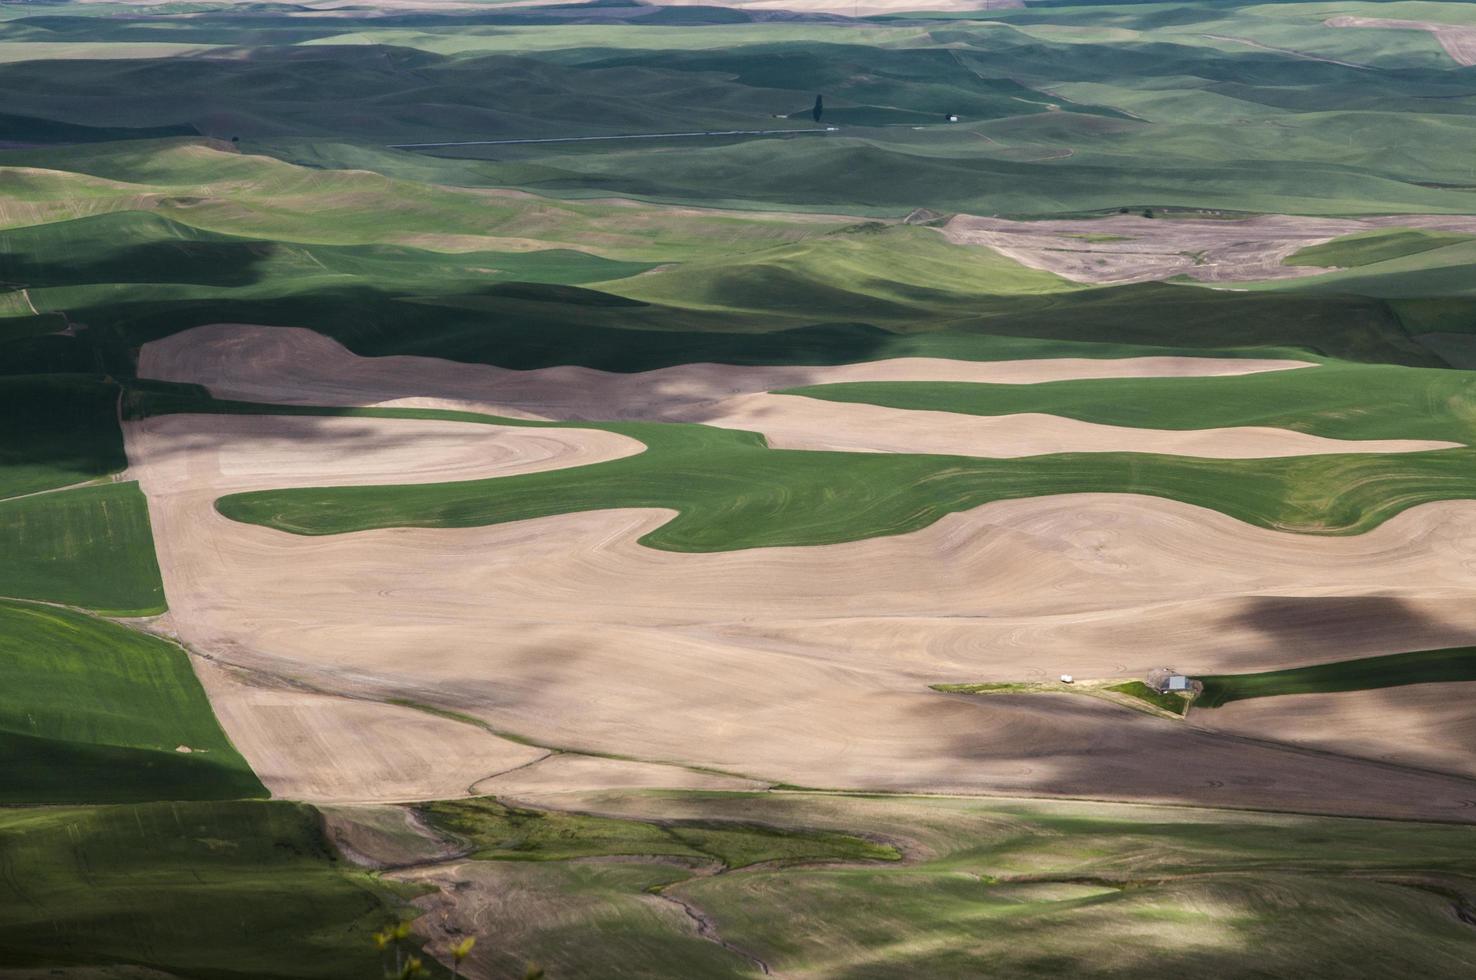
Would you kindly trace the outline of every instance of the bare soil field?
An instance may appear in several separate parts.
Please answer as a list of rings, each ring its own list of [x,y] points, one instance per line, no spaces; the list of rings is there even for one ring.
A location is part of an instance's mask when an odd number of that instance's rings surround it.
[[[193,329],[146,346],[139,369],[149,377],[205,384],[217,397],[299,404],[420,406],[477,410],[510,417],[545,419],[635,419],[694,422],[763,433],[774,448],[937,453],[1002,458],[1074,451],[1142,451],[1216,458],[1244,458],[1356,452],[1408,452],[1451,447],[1452,443],[1427,440],[1338,440],[1264,426],[1178,431],[1110,426],[1035,413],[987,417],[831,402],[769,393],[773,388],[849,381],[928,380],[1022,384],[1077,378],[1186,376],[1218,376],[1310,367],[1305,361],[1163,357],[976,362],[909,358],[820,367],[742,367],[697,363],[629,375],[572,367],[519,371],[419,357],[360,358],[333,340],[303,329],[218,325]]]
[[[483,719],[492,729],[577,753],[603,753],[796,785],[953,793],[1040,794],[1466,820],[1476,782],[1214,733],[1065,694],[971,698],[930,692],[928,683],[1046,676],[1135,677],[1166,662],[1192,672],[1249,670],[1407,648],[1453,645],[1476,624],[1466,593],[1476,558],[1476,504],[1422,505],[1359,537],[1308,538],[1259,529],[1189,505],[1129,495],[1074,495],[992,503],[910,534],[832,546],[692,554],[651,551],[635,541],[670,515],[652,510],[605,510],[471,529],[395,529],[309,539],[225,520],[212,504],[223,493],[278,485],[421,480],[417,421],[175,415],[126,425],[130,465],[147,493],[174,624],[184,642],[229,663],[353,697],[402,698]],[[644,784],[666,778],[553,758],[492,782],[510,792]],[[580,431],[503,429],[498,444],[555,438],[577,446]],[[460,761],[451,775],[423,766],[422,794],[433,798],[468,774]],[[565,461],[544,449],[511,452],[504,472]],[[368,472],[343,441],[381,439]],[[388,726],[403,739],[438,740],[427,728]],[[368,752],[344,729],[334,750]],[[515,756],[496,754],[484,775],[491,777]],[[404,752],[438,758],[432,745]],[[1009,365],[960,365],[1009,373]],[[449,464],[430,452],[437,474]]]
[[[471,785],[491,773],[515,769],[542,759],[548,752],[494,736],[481,728],[407,707],[294,690],[284,684],[252,684],[249,677],[197,658],[194,665],[222,725],[274,797],[318,803],[423,800],[428,792],[447,799],[470,795]]]
[[[674,766],[567,753],[554,753],[536,763],[492,776],[473,785],[474,794],[547,802],[568,794],[611,789],[671,789],[738,792],[762,790],[770,787],[771,783]]]
[[[1417,30],[1431,32],[1445,51],[1454,61],[1463,66],[1476,65],[1476,27],[1455,25],[1423,21],[1364,17],[1349,15],[1340,15],[1324,20],[1325,26],[1336,27]]]
[[[1023,222],[971,215],[956,215],[942,228],[944,236],[956,243],[986,246],[1025,265],[1083,283],[1114,284],[1168,279],[1180,275],[1204,282],[1252,281],[1312,276],[1329,271],[1320,267],[1283,265],[1282,261],[1299,250],[1343,236],[1385,228],[1406,227],[1476,234],[1476,217],[1415,215],[1346,219],[1280,215],[1265,215],[1240,219],[1147,218],[1137,215]]]

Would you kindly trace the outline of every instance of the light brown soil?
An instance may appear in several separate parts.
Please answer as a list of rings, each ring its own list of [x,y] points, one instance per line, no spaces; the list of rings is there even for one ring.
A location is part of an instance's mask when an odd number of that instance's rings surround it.
[[[548,802],[568,793],[613,789],[677,789],[740,792],[767,789],[770,783],[713,773],[643,762],[561,753],[550,756],[535,764],[482,780],[473,787],[475,794]]]
[[[992,362],[907,358],[831,366],[757,368],[698,363],[629,375],[572,367],[519,371],[419,357],[360,358],[327,337],[302,329],[218,325],[198,328],[146,346],[139,371],[150,377],[204,383],[215,395],[281,403],[409,405],[469,409],[507,416],[552,419],[641,419],[696,422],[763,433],[776,448],[939,453],[1003,458],[1059,452],[1127,450],[1220,458],[1241,458],[1353,452],[1399,452],[1446,448],[1453,443],[1424,440],[1336,440],[1268,427],[1175,431],[1110,426],[1033,413],[990,417],[903,410],[771,394],[772,389],[822,383],[885,380],[948,380],[1020,384],[1076,378],[1183,376],[1216,376],[1310,367],[1306,362],[1284,360],[1163,357],[1108,359],[1071,358]]]
[[[1345,15],[1328,18],[1324,23],[1331,27],[1344,27],[1418,30],[1432,33],[1452,60],[1463,66],[1476,65],[1476,27],[1410,20],[1373,18]]]
[[[1024,265],[1085,283],[1124,283],[1167,279],[1182,275],[1203,282],[1251,281],[1312,276],[1329,271],[1323,267],[1282,265],[1282,261],[1299,250],[1343,236],[1391,227],[1409,227],[1476,233],[1476,216],[1435,216],[1413,215],[1347,219],[1270,215],[1241,219],[1145,218],[1139,215],[1117,215],[1101,218],[1020,222],[988,217],[957,215],[943,227],[944,236],[956,243],[987,246]],[[1118,241],[1091,241],[1086,236],[1113,236]]]
[[[195,555],[203,567],[170,581],[170,631],[188,644],[196,640],[188,599],[199,585],[193,575],[221,569],[212,562],[210,533],[194,539],[195,524],[233,526],[214,512],[213,502],[221,487],[336,485],[474,479],[614,459],[644,449],[633,439],[592,430],[516,429],[475,424],[366,419],[309,419],[263,416],[212,416],[203,428],[193,416],[170,416],[131,426],[130,450],[147,459],[150,474],[179,473],[180,480],[149,484],[151,515],[156,528],[169,527],[177,535],[157,537],[160,559],[201,546],[208,550]],[[275,796],[312,801],[388,801],[465,796],[477,780],[541,759],[547,752],[499,738],[473,725],[394,705],[339,698],[269,682],[196,659],[197,671],[228,735]],[[229,658],[235,644],[229,637],[216,637],[196,650]],[[271,533],[253,546],[258,557],[272,562]],[[205,589],[233,590],[208,574]],[[289,665],[273,673],[292,679],[297,674]],[[206,477],[198,468],[213,463],[220,467]],[[412,687],[394,697],[413,698]]]
[[[1407,452],[1456,447],[1457,443],[1423,440],[1346,440],[1325,438],[1274,427],[1243,427],[1184,430],[1145,429],[1093,423],[1047,414],[1023,413],[1000,416],[975,416],[939,411],[917,411],[770,394],[725,400],[722,414],[706,423],[763,432],[774,448],[926,453],[1005,458],[1064,452],[1139,452],[1226,459],[1365,452]]]
[[[1045,676],[1134,677],[1167,662],[1187,671],[1242,670],[1460,643],[1476,623],[1468,595],[1476,560],[1476,505],[1458,502],[1421,506],[1358,538],[1309,538],[1262,530],[1186,504],[1129,495],[1073,495],[996,503],[953,516],[916,533],[832,546],[686,555],[649,550],[635,541],[670,515],[650,510],[596,511],[483,528],[383,530],[309,539],[224,520],[211,505],[225,491],[290,484],[423,480],[416,422],[180,416],[127,425],[130,462],[148,496],[165,583],[181,638],[192,647],[243,665],[299,678],[319,689],[380,698],[402,697],[475,716],[540,743],[713,769],[791,784],[888,790],[1057,795],[1467,819],[1472,782],[1228,738],[1071,695],[970,698],[931,693],[928,683]],[[333,397],[351,398],[357,381],[331,359],[285,358],[298,399],[312,401],[308,366],[330,372],[317,383]],[[653,400],[691,398],[720,382],[720,369],[706,367],[651,392]],[[158,358],[151,344],[144,365],[168,364],[179,380],[228,380],[225,361],[211,353],[193,376],[185,359]],[[503,429],[498,444],[555,438],[577,446],[581,431]],[[402,394],[436,399],[435,373],[412,364]],[[344,438],[383,439],[367,472],[341,448]],[[1038,378],[1060,363],[954,366]],[[608,773],[568,768],[568,789],[612,784]],[[457,366],[440,364],[452,398],[465,397]],[[425,795],[438,796],[447,779],[426,770]],[[511,451],[509,470],[538,454]],[[560,770],[539,762],[523,778]],[[548,385],[547,398],[580,394]]]
[[[234,671],[197,659],[196,669],[224,730],[274,797],[320,803],[377,801],[387,802],[468,796],[472,785],[490,775],[526,765],[547,756],[546,751],[496,737],[480,728],[410,708],[254,684]]]

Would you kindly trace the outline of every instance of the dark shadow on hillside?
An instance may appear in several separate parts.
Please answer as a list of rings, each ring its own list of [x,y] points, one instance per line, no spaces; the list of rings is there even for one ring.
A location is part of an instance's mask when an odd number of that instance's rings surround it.
[[[361,30],[618,23],[634,28],[778,21],[845,23],[852,19],[831,14],[597,2],[506,10],[311,19],[263,13],[203,12],[186,21],[138,15],[128,18],[26,18],[19,22],[38,40],[209,44],[229,47],[231,56],[32,61],[0,65],[0,85],[13,118],[32,120],[19,128],[72,127],[62,141],[132,138],[200,129],[218,137],[329,138],[388,143],[570,134],[571,127],[597,132],[648,131],[679,123],[715,129],[755,119],[754,110],[733,108],[747,99],[760,102],[759,118],[791,111],[822,90],[857,121],[911,123],[913,113],[941,121],[951,111],[973,121],[1047,113],[1039,91],[1017,79],[1097,83],[1133,78],[1193,79],[1231,98],[1290,111],[1322,112],[1354,106],[1387,111],[1461,112],[1470,88],[1456,72],[1414,67],[1375,71],[1251,49],[1236,51],[1166,43],[1125,46],[1076,45],[938,25],[930,47],[827,42],[749,43],[701,52],[658,47],[640,51],[574,41],[556,58],[474,50],[454,57],[391,44],[303,44]],[[1122,110],[1051,95],[1052,105],[1076,115],[1127,120]],[[1092,183],[1124,176],[1106,168],[1086,173]],[[831,167],[826,179],[845,184],[845,168]],[[112,127],[109,116],[130,117],[138,126]],[[1040,176],[1028,166],[995,172]]]
[[[118,283],[149,283],[239,287],[255,284],[265,277],[260,267],[282,248],[275,243],[263,241],[189,240],[155,241],[108,248],[104,242],[92,255],[69,253],[63,242],[48,242],[29,248],[19,233],[0,234],[7,248],[0,251],[0,289],[60,287]]]
[[[1202,806],[1476,822],[1476,778],[1404,768],[1398,765],[1196,729],[1078,695],[1028,694],[975,696],[937,695],[938,700],[921,699],[911,712],[916,724],[928,726],[942,737],[932,744],[918,738],[918,767],[984,775],[992,793],[1179,803]],[[956,723],[941,726],[937,719],[956,714]]]
[[[153,127],[103,127],[72,124],[39,117],[0,113],[0,145],[6,144],[32,146],[61,144],[66,145],[112,141],[156,139],[200,135],[194,126],[180,125]]]
[[[754,333],[752,318],[732,317],[640,304],[588,290],[517,282],[445,299],[433,305],[364,287],[323,290],[285,298],[261,299],[218,298],[164,302],[113,303],[69,311],[74,319],[88,323],[93,340],[118,352],[135,352],[143,343],[213,322],[308,328],[339,341],[359,356],[411,354],[525,370],[565,364],[616,372],[632,372],[701,361],[736,364],[828,364],[884,357],[898,335],[864,323],[823,323],[766,333]],[[726,332],[725,324],[750,332]]]
[[[118,386],[91,377],[72,375],[0,377],[0,496],[32,492],[83,482],[120,470],[127,464],[115,414]]]

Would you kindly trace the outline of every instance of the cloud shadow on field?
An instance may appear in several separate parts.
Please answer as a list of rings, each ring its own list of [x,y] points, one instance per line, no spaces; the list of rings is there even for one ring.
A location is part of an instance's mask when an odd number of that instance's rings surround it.
[[[935,724],[944,707],[921,701],[910,710],[915,722],[933,727],[939,736],[931,753],[921,751],[917,764],[937,772],[966,774],[970,766],[986,766],[999,774],[988,781],[990,793],[1052,796],[1386,817],[1476,822],[1476,779],[1405,768],[1396,764],[1275,743],[1273,731],[1255,739],[1206,731],[1081,696],[1028,694],[975,696],[938,695],[972,707],[977,719],[957,718],[945,727]]]
[[[1227,630],[1251,629],[1273,643],[1278,667],[1302,666],[1310,663],[1462,644],[1471,640],[1471,634],[1398,595],[1364,595],[1360,596],[1252,596],[1245,599],[1241,609],[1223,621]],[[1270,669],[1258,663],[1245,669]],[[1428,643],[1419,637],[1432,637]]]

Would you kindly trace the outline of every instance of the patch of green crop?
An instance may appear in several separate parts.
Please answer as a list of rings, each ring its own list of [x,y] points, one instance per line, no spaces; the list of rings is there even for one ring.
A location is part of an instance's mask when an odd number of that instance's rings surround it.
[[[1141,681],[1133,681],[1108,687],[1107,690],[1123,694],[1143,701],[1156,707],[1182,716],[1188,708],[1188,700],[1176,694],[1157,691]]]
[[[1376,231],[1341,237],[1328,242],[1301,249],[1284,260],[1285,265],[1339,268],[1360,267],[1433,250],[1449,245],[1471,241],[1473,236],[1413,229],[1393,229]]]
[[[552,810],[516,808],[489,798],[423,804],[418,810],[435,827],[469,841],[477,859],[543,861],[600,856],[664,856],[718,863],[729,869],[757,864],[826,861],[896,860],[901,856],[891,847],[843,833],[775,827],[739,821],[665,820],[631,820]]]
[[[302,804],[265,802],[159,803],[95,807],[51,807],[0,811],[0,964],[38,976],[47,970],[92,966],[145,967],[162,975],[218,980],[334,980],[381,975],[380,959],[371,942],[372,932],[403,914],[404,891],[340,863],[324,837],[318,813]]]
[[[945,693],[975,694],[994,693],[1028,692],[1040,689],[1038,685],[1014,682],[987,682],[985,683],[946,683],[929,685],[932,689]]]
[[[1248,674],[1214,675],[1199,678],[1204,684],[1204,691],[1195,701],[1195,707],[1214,708],[1238,700],[1294,694],[1316,694],[1376,689],[1426,683],[1452,683],[1476,681],[1476,648],[1463,647],[1387,655]]]
[[[862,382],[799,387],[778,392],[830,401],[872,404],[895,408],[993,416],[1020,413],[1043,413],[1103,424],[1175,430],[1244,426],[1272,426],[1335,439],[1422,439],[1476,444],[1476,376],[1463,371],[1333,363],[1310,367],[1235,376],[1072,380],[1023,385],[946,382]]]
[[[130,802],[156,800],[223,799],[266,796],[266,791],[221,729],[184,652],[166,641],[57,607],[0,601],[0,720],[0,764],[7,776],[0,784],[0,803],[14,804]]]
[[[136,482],[106,484],[0,501],[0,596],[76,605],[116,615],[156,615],[166,610],[163,586],[155,554],[146,501]]]

